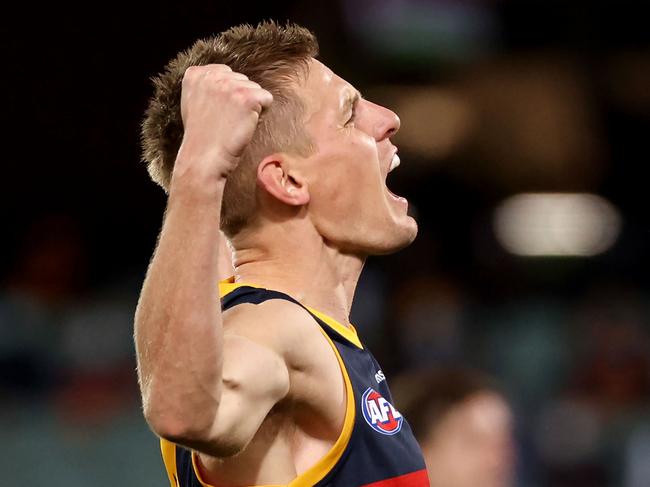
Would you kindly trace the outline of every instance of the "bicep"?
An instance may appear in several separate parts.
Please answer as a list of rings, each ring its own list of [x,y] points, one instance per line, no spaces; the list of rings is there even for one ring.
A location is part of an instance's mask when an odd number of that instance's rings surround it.
[[[224,338],[222,379],[223,385],[222,393],[211,436],[215,439],[215,449],[224,456],[238,452],[251,440],[274,405],[286,396],[289,390],[289,373],[283,358],[276,352],[267,346],[241,335],[227,334]]]

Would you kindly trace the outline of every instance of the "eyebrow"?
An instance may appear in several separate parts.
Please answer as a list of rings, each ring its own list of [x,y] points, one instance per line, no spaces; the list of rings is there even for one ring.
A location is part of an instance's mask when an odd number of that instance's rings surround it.
[[[356,91],[352,92],[347,91],[345,95],[345,101],[343,106],[346,113],[353,110],[358,101],[363,98],[360,92]]]

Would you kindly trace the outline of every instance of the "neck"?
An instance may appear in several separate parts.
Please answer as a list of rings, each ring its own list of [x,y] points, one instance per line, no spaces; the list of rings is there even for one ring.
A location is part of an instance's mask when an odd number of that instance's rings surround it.
[[[256,229],[254,236],[237,237],[233,238],[235,275],[235,281],[246,282],[285,293],[293,297],[303,304],[328,315],[344,325],[349,327],[349,317],[355,290],[365,259],[356,255],[344,254],[328,245],[314,229],[281,229],[277,228]]]

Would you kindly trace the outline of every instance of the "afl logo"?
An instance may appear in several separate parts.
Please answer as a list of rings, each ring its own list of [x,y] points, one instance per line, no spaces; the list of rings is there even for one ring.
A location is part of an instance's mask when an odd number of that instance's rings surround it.
[[[397,433],[401,430],[403,419],[402,415],[382,396],[372,388],[368,388],[362,395],[361,403],[361,407],[364,418],[369,425],[377,432],[387,435],[393,435]]]

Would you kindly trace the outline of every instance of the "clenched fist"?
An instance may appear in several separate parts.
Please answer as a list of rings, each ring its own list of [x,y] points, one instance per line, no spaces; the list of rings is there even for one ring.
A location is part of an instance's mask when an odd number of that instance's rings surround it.
[[[192,165],[193,172],[203,175],[224,178],[237,166],[240,156],[253,137],[262,110],[270,105],[273,100],[272,94],[240,73],[234,72],[226,65],[213,64],[202,66],[194,66],[187,69],[182,82],[181,111],[184,127],[184,135],[177,161],[176,170],[186,170]]]

